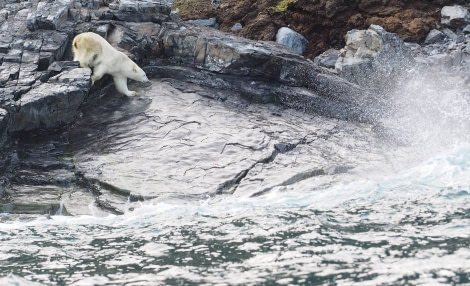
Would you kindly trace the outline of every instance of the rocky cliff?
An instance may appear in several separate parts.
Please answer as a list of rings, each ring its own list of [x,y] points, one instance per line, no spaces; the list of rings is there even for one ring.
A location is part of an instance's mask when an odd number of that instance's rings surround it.
[[[56,127],[71,123],[79,113],[79,107],[94,90],[90,94],[89,69],[77,69],[77,63],[71,63],[70,42],[77,33],[92,31],[102,35],[113,45],[125,52],[146,69],[149,75],[175,77],[207,86],[240,91],[253,100],[264,102],[277,102],[295,108],[339,118],[370,122],[373,118],[356,103],[370,96],[367,92],[315,64],[285,47],[272,42],[252,41],[207,28],[185,23],[170,14],[171,6],[165,1],[127,1],[113,2],[66,0],[54,2],[42,1],[17,1],[2,4],[0,52],[1,67],[0,72],[0,105],[4,129],[1,133]]]
[[[352,29],[365,29],[372,24],[380,25],[389,32],[396,33],[406,41],[419,42],[423,41],[430,30],[436,27],[440,20],[440,9],[445,5],[469,3],[463,0],[419,0],[415,1],[385,0],[316,0],[264,0],[260,1],[242,0],[238,1],[176,0],[174,7],[178,9],[181,16],[184,20],[215,17],[222,31],[228,32],[251,39],[260,40],[275,40],[276,34],[279,28],[288,26],[306,37],[309,43],[303,55],[312,59],[320,53],[332,48],[340,49],[345,45],[344,37],[346,32]]]

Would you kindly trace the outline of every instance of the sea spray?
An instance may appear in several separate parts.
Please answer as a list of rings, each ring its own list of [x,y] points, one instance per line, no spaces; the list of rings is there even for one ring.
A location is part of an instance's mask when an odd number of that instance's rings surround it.
[[[390,115],[382,121],[384,127],[397,140],[404,144],[438,149],[468,141],[470,136],[470,110],[468,86],[461,77],[444,72],[438,73],[417,68],[409,76],[407,80],[387,95],[394,108]]]

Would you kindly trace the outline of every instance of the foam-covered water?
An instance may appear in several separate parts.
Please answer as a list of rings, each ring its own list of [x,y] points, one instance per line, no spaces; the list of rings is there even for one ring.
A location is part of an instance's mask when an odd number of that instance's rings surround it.
[[[470,208],[470,144],[463,144],[398,173],[372,180],[359,178],[355,182],[340,183],[324,190],[299,193],[278,191],[256,198],[226,198],[217,201],[209,197],[198,202],[143,202],[140,207],[121,216],[110,215],[105,217],[84,216],[18,217],[3,213],[0,226],[0,271],[3,285],[140,285],[173,284],[347,284],[356,283],[360,285],[395,284],[450,284],[470,282]]]

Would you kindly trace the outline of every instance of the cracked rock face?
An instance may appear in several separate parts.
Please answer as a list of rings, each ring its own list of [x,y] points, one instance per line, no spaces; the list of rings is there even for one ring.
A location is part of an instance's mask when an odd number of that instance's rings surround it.
[[[91,70],[88,68],[76,68],[70,71],[62,73],[52,78],[46,83],[34,88],[21,97],[19,111],[15,114],[13,124],[10,128],[10,131],[24,131],[42,128],[52,128],[71,123],[76,119],[76,112],[87,96],[90,83]]]
[[[78,71],[72,71],[56,79],[48,79],[63,69],[50,70],[49,66],[53,63],[62,59],[65,53],[70,38],[65,25],[72,0],[64,0],[55,2],[35,1],[8,1],[3,11],[7,11],[7,16],[0,24],[0,107],[8,111],[10,119],[7,124],[2,124],[2,133],[43,128],[56,127],[71,122],[76,115],[79,106],[88,92],[88,80],[89,72]]]

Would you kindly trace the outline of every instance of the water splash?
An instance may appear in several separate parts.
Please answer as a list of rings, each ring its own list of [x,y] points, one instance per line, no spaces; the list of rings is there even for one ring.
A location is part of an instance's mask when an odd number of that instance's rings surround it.
[[[406,79],[396,88],[387,95],[393,106],[392,112],[382,123],[389,134],[398,141],[407,145],[440,150],[449,146],[454,146],[470,140],[470,107],[469,100],[470,96],[469,87],[463,78],[451,73],[431,71],[419,68],[410,71]]]
[[[56,212],[55,215],[56,215],[60,216],[65,215],[64,210],[64,202],[62,199],[59,204],[59,208]]]

